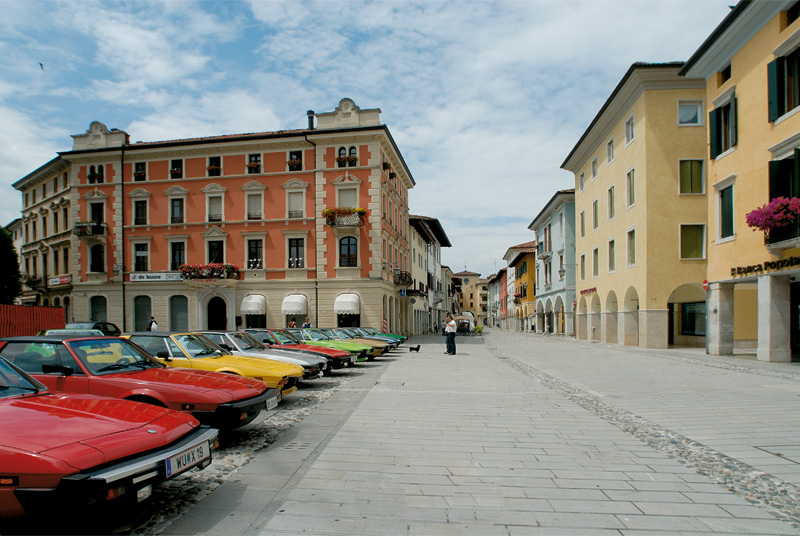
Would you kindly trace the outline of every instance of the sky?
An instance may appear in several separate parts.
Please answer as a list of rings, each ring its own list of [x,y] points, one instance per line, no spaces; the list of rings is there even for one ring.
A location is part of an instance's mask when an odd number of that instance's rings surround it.
[[[557,190],[574,187],[574,177],[559,167],[633,62],[686,61],[728,13],[733,0],[402,1],[268,1],[258,0],[78,1],[0,0],[0,225],[20,217],[21,195],[11,185],[72,146],[71,134],[84,134],[93,120],[128,132],[132,142],[306,128],[306,111],[331,112],[343,97],[352,98],[360,108],[379,108],[417,184],[409,193],[410,213],[438,218],[453,247],[443,249],[441,261],[457,273],[465,269],[488,276],[505,266],[503,256],[509,247],[535,239],[528,226]]]

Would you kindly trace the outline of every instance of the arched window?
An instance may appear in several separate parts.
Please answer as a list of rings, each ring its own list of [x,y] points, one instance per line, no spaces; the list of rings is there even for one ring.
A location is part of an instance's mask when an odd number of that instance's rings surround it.
[[[175,295],[170,297],[169,303],[170,311],[170,320],[169,329],[176,331],[183,331],[189,329],[188,322],[188,300],[186,296],[180,295]]]
[[[99,165],[97,169],[97,173],[98,177],[96,182],[101,183],[105,182],[104,181],[104,169],[103,165]]]
[[[347,151],[345,147],[340,147],[338,150],[338,155],[336,159],[337,161],[338,167],[346,167],[347,163]]]
[[[348,165],[351,167],[356,166],[358,158],[357,157],[357,150],[355,146],[351,146],[349,149],[348,160]]]
[[[134,297],[134,331],[146,331],[148,327],[150,318],[152,314],[151,309],[151,300],[149,296],[142,295]]]
[[[354,237],[344,237],[339,242],[339,267],[357,267],[357,239]]]
[[[56,296],[53,300],[53,306],[56,307],[60,307],[60,299],[57,297]]]
[[[103,322],[107,321],[107,299],[103,296],[93,296],[90,300],[90,321]]]
[[[105,266],[104,251],[104,247],[98,244],[90,247],[90,259],[89,272],[105,272],[104,264]]]

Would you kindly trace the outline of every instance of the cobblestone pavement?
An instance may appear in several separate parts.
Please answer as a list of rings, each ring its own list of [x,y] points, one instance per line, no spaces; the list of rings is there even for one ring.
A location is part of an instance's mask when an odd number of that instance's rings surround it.
[[[397,534],[444,535],[532,535],[800,534],[800,364],[765,364],[737,357],[712,358],[699,351],[643,350],[492,329],[482,337],[458,337],[458,355],[444,355],[444,337],[415,337],[422,349],[363,365],[298,396],[293,406],[231,442],[208,470],[195,473],[161,491],[151,516],[121,528],[119,533],[179,535]]]

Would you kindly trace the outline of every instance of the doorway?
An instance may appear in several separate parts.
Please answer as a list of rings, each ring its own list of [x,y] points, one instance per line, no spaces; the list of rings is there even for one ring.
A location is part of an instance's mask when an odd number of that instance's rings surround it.
[[[790,329],[790,348],[792,356],[791,361],[800,361],[800,282],[792,282],[790,285],[790,313],[789,317]]]
[[[221,297],[214,297],[209,302],[207,306],[207,312],[208,324],[207,329],[212,330],[227,330],[227,316],[226,303]]]

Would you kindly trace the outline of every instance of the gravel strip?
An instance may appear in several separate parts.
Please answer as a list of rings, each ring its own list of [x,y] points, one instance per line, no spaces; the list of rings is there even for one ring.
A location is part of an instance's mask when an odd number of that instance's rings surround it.
[[[772,515],[800,530],[800,488],[694,441],[680,434],[653,423],[630,412],[614,408],[596,396],[570,385],[503,353],[493,345],[487,344],[487,348],[498,358],[548,388],[558,393],[588,411],[639,439],[644,443],[689,467],[751,503],[766,509]],[[769,374],[765,371],[735,366],[728,367],[699,360],[677,357],[668,358],[722,368],[778,377],[795,376],[781,373]]]

